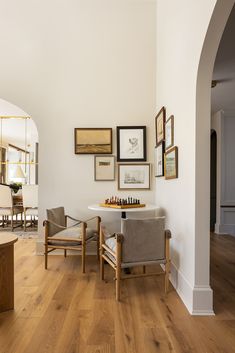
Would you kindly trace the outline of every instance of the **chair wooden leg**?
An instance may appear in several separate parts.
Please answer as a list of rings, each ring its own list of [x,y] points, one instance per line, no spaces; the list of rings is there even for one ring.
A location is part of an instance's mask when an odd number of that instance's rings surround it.
[[[120,281],[121,273],[121,269],[119,265],[117,265],[116,270],[116,300],[119,301],[120,299]]]
[[[143,274],[147,273],[146,272],[146,266],[144,264],[143,269]]]
[[[99,240],[99,236],[97,239],[97,256],[98,262],[100,260],[100,256],[99,251],[100,247]]]
[[[11,231],[13,232],[14,231],[13,222],[13,211],[11,214]]]
[[[85,260],[86,246],[86,242],[83,242],[82,245],[82,273],[85,273]]]
[[[100,276],[101,280],[104,280],[104,260],[102,256],[100,256]]]
[[[45,255],[44,253],[45,259],[45,269],[49,268],[48,267],[48,249],[46,245],[45,248]]]
[[[67,251],[68,250],[64,249],[64,257],[67,257]]]
[[[24,208],[24,232],[26,232],[26,211]]]

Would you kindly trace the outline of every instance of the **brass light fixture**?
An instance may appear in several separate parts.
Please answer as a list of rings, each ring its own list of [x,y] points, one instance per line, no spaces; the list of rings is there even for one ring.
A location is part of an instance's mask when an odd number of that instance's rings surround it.
[[[3,174],[4,166],[9,165],[17,165],[16,169],[14,173],[14,178],[20,178],[22,179],[26,177],[26,171],[27,165],[35,165],[39,163],[34,162],[34,158],[30,157],[30,152],[27,151],[27,123],[28,119],[32,119],[28,116],[0,116],[0,182],[4,182],[4,176]],[[3,146],[3,120],[7,120],[8,119],[24,119],[25,121],[25,143],[24,145],[25,149],[17,148],[19,147],[9,144],[8,145],[8,146],[14,148],[25,155],[24,161],[22,161],[20,157],[19,160],[15,162],[7,160],[3,160],[3,151],[7,149]],[[22,164],[24,167],[24,173],[21,167]],[[27,161],[27,155],[29,155],[29,161]]]

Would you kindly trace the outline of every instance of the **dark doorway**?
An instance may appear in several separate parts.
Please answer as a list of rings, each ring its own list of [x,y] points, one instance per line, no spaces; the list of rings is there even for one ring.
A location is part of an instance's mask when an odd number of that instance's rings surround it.
[[[215,230],[216,216],[216,185],[217,177],[216,179],[217,163],[217,137],[216,132],[215,130],[211,130],[211,148],[210,169],[210,230],[213,231]]]

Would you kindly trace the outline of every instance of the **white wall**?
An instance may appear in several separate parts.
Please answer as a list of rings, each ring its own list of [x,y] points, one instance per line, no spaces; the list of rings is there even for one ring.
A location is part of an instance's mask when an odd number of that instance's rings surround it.
[[[147,125],[148,162],[153,162],[155,99],[156,30],[155,25],[156,20],[155,1],[135,0],[58,0],[35,2],[30,0],[2,2],[0,16],[0,41],[1,51],[0,74],[1,78],[0,97],[9,101],[27,111],[37,124],[40,144],[39,155],[39,189],[40,221],[44,218],[46,208],[64,205],[67,213],[82,218],[95,214],[86,208],[89,204],[101,201],[111,195],[129,196],[130,192],[117,192],[117,182],[94,182],[93,156],[79,156],[74,154],[74,127],[112,127],[114,136],[113,151],[116,155],[116,145],[115,126],[120,125]],[[154,201],[154,183],[152,178],[151,191],[133,192],[133,197],[137,196],[146,202]],[[112,217],[119,226],[119,216]],[[110,217],[102,215],[111,224]]]
[[[179,149],[179,179],[167,181],[162,178],[156,180],[156,201],[163,206],[166,212],[169,227],[172,231],[173,237],[171,244],[172,262],[172,275],[171,279],[190,312],[194,314],[213,314],[212,303],[212,293],[209,282],[209,164],[210,126],[210,83],[213,67],[213,62],[222,32],[232,6],[233,1],[227,1],[226,5],[220,1],[210,0],[206,1],[182,0],[177,1],[163,0],[158,0],[157,13],[157,107],[166,106],[167,116],[174,114],[175,118],[175,144]],[[212,15],[218,18],[216,25],[211,20]]]

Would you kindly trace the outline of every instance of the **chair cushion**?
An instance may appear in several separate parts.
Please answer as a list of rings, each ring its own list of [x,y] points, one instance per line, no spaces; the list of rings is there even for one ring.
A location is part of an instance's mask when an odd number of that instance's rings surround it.
[[[38,216],[38,208],[27,208],[25,212],[26,214],[27,215]]]
[[[82,228],[77,226],[73,226],[75,227],[69,227],[53,235],[57,238],[74,238],[74,242],[66,242],[50,240],[48,243],[49,244],[53,245],[68,246],[72,246],[81,245],[82,239]],[[87,240],[91,239],[90,240],[95,237],[95,232],[93,229],[89,228],[86,229],[85,239]]]
[[[110,248],[115,254],[116,252],[116,240],[114,236],[112,237],[110,237],[107,239],[105,241],[106,246]]]
[[[12,213],[11,208],[0,208],[0,215],[9,215],[9,217]],[[14,207],[13,209],[13,213],[14,215],[18,214],[22,212],[22,208],[20,208]]]

